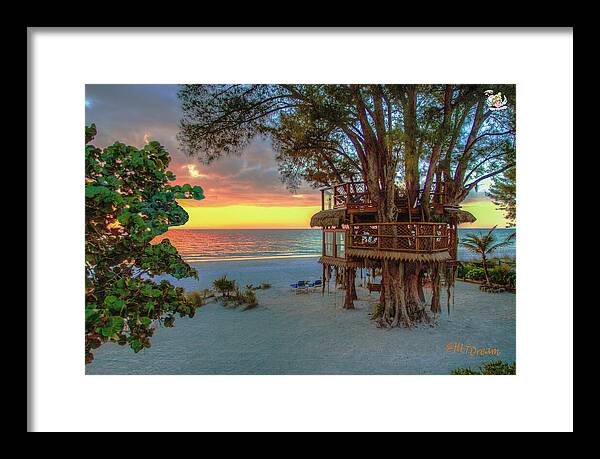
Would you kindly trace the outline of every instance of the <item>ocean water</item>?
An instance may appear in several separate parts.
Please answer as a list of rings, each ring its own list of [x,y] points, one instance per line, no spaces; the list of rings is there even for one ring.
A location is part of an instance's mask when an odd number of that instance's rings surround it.
[[[156,240],[169,239],[186,261],[191,262],[198,262],[237,259],[261,259],[295,257],[314,257],[320,255],[321,249],[321,229],[220,229],[216,230],[186,229],[170,230]],[[513,238],[511,245],[498,250],[494,255],[500,257],[516,257],[516,244]],[[516,231],[512,228],[497,228],[494,233],[499,242]],[[470,234],[485,234],[490,230],[465,228],[459,230],[459,240]],[[459,260],[475,259],[479,257],[467,251],[459,245],[458,254]]]

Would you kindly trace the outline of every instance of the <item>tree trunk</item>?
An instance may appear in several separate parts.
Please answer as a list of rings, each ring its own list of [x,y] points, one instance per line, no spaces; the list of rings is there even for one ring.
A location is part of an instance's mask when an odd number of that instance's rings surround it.
[[[355,309],[353,301],[356,297],[355,285],[355,268],[345,268],[345,299],[343,309]]]
[[[488,274],[487,261],[485,256],[483,256],[482,259],[482,263],[485,277],[486,281],[486,284],[490,284],[489,276]]]
[[[440,283],[439,266],[433,264],[432,268],[431,279],[432,294],[431,307],[431,312],[438,315],[441,311],[440,300]]]

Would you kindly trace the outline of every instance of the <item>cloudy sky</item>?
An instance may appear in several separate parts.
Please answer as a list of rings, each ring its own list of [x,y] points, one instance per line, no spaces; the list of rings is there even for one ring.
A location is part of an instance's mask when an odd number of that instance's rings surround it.
[[[99,133],[94,141],[95,146],[103,147],[118,141],[138,147],[142,146],[149,140],[157,140],[170,152],[172,159],[169,169],[177,175],[176,183],[198,185],[204,189],[206,199],[199,201],[187,201],[181,202],[191,216],[185,227],[212,228],[306,228],[311,215],[320,209],[320,193],[307,186],[303,187],[294,195],[287,191],[279,177],[273,151],[268,141],[255,141],[238,157],[223,158],[207,166],[181,153],[176,137],[181,111],[177,100],[177,85],[86,85],[86,124],[95,122]],[[495,209],[492,203],[480,192],[469,197],[462,207],[479,217],[474,227],[504,226],[503,215]]]

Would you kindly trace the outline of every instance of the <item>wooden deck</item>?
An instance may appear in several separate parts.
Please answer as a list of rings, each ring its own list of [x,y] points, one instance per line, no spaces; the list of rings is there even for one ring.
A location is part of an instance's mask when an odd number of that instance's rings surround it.
[[[351,224],[347,241],[347,247],[361,249],[385,251],[394,251],[420,253],[428,253],[448,251],[452,236],[449,225],[444,223],[423,223],[393,222],[394,223]]]
[[[322,196],[322,210],[339,209],[344,208],[350,212],[355,211],[363,212],[376,211],[377,207],[371,200],[367,191],[367,187],[365,182],[350,182],[335,185],[321,190]]]
[[[345,209],[348,213],[367,212],[377,212],[377,206],[370,198],[366,183],[362,181],[337,184],[328,188],[321,189],[322,210]],[[420,189],[416,197],[411,197],[406,194],[402,194],[396,197],[396,205],[401,213],[420,214],[420,207],[424,190]],[[443,210],[447,202],[445,187],[441,186],[441,191],[431,191],[429,200],[431,208]]]
[[[402,222],[392,223],[366,223],[352,224],[346,229],[323,229],[323,237],[322,258],[324,262],[328,260],[329,264],[342,265],[346,262],[358,262],[365,259],[393,259],[413,261],[451,261],[454,257],[452,248],[456,243],[456,235],[454,230],[446,223]]]

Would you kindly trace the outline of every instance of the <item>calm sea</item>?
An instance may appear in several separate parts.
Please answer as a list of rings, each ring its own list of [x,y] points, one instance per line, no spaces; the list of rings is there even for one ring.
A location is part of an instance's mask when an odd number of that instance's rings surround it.
[[[178,229],[180,230],[170,230],[158,239],[168,238],[178,250],[185,260],[189,262],[214,261],[220,259],[304,257],[319,256],[321,248],[321,231],[317,229],[276,229],[272,230],[254,229],[190,230]],[[515,257],[515,241],[509,246],[498,250],[493,256],[506,257]],[[515,229],[497,228],[494,233],[498,240],[502,240],[515,231]],[[460,240],[470,233],[488,233],[486,229],[459,229],[459,236]],[[478,257],[459,246],[458,259],[465,260]]]

